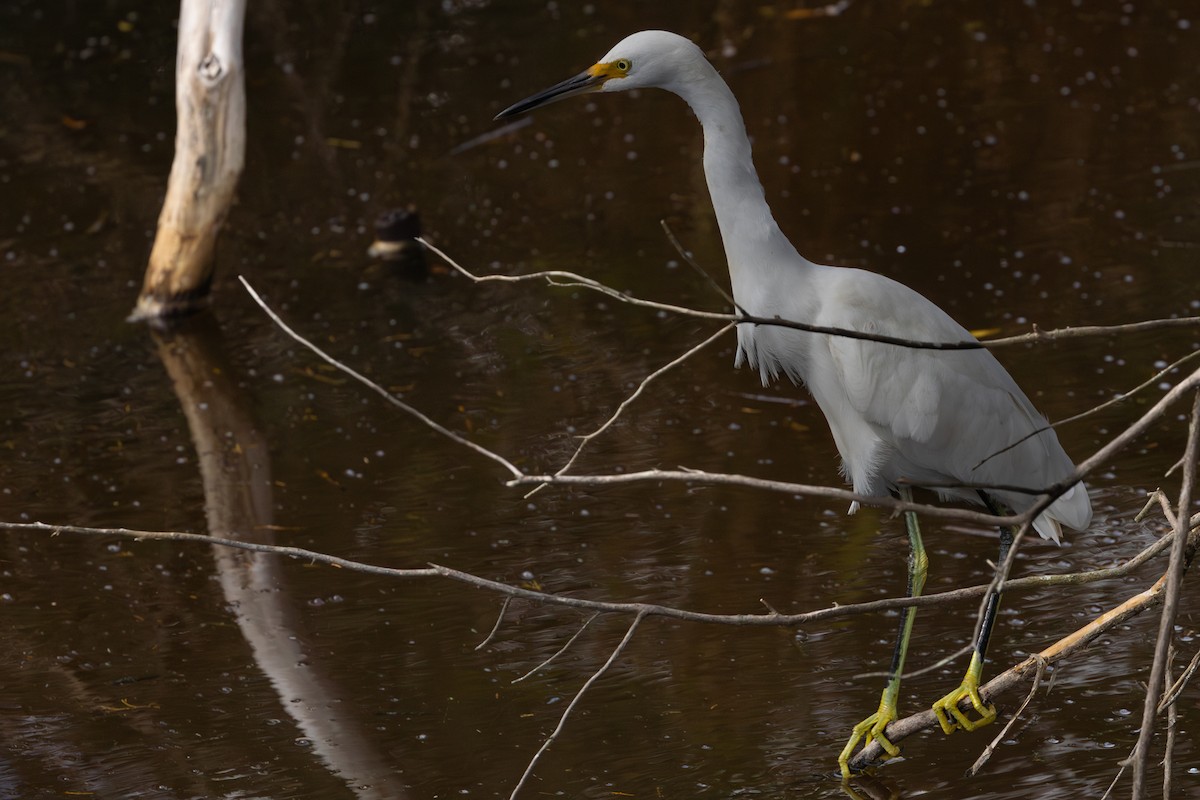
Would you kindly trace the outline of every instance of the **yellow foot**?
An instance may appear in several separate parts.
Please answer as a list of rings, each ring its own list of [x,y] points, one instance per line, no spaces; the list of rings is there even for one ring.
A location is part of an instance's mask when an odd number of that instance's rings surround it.
[[[865,747],[876,740],[884,750],[889,758],[899,754],[900,749],[883,734],[888,724],[898,719],[894,701],[889,702],[886,691],[878,711],[859,723],[853,728],[851,737],[843,749],[838,759],[843,781],[848,781],[851,776],[849,762],[859,744]]]
[[[995,707],[984,703],[979,693],[980,677],[982,669],[981,661],[976,653],[960,686],[933,704],[933,709],[944,733],[949,734],[959,727],[969,731],[973,731],[994,721],[997,713]],[[971,704],[979,715],[979,719],[972,719],[959,709],[959,702],[965,698],[970,698]]]

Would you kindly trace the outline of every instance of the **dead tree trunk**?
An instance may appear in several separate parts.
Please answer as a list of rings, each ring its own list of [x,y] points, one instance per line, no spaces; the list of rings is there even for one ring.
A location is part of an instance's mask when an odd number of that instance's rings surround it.
[[[244,163],[245,139],[245,98],[242,53],[242,37],[246,0],[181,0],[176,69],[177,126],[174,161],[143,286],[130,321],[158,319],[191,310],[206,297],[211,281],[217,236],[229,210]]]

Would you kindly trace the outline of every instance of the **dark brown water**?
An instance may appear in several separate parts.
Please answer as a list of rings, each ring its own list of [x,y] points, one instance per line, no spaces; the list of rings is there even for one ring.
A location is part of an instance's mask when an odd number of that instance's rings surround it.
[[[1193,3],[853,3],[838,17],[796,18],[796,3],[443,2],[390,4],[252,3],[247,28],[249,139],[246,173],[221,246],[215,313],[167,337],[122,322],[135,300],[173,150],[173,4],[0,3],[0,520],[239,534],[401,568],[437,562],[492,578],[595,599],[640,600],[713,612],[800,611],[903,593],[904,526],[881,513],[745,490],[666,485],[546,491],[526,500],[495,465],[440,438],[314,360],[270,323],[232,279],[242,273],[301,331],[441,422],[534,471],[558,468],[578,435],[600,424],[641,378],[707,335],[712,327],[546,286],[475,286],[440,269],[425,283],[404,280],[364,256],[379,211],[416,203],[432,240],[477,271],[575,270],[642,296],[718,310],[723,301],[681,261],[658,227],[663,217],[722,281],[722,253],[700,167],[699,127],[680,101],[659,92],[596,98],[547,108],[510,134],[466,147],[504,106],[587,66],[629,31],[666,26],[708,49],[742,102],[768,197],[785,230],[811,259],[870,268],[915,286],[971,329],[1026,330],[1196,314],[1200,306],[1200,7]],[[510,683],[559,648],[585,619],[579,613],[515,602],[493,643],[475,652],[500,610],[498,597],[438,580],[400,581],[193,545],[6,532],[0,540],[0,797],[198,798],[505,797],[578,688],[610,655],[629,619],[600,618],[554,666],[519,684]],[[890,648],[896,617],[882,614],[797,630],[734,629],[648,620],[541,761],[522,797],[844,796],[832,774],[849,727],[875,708]],[[916,736],[880,775],[883,796],[1016,798],[1099,796],[1134,743],[1157,622],[1148,614],[1063,665],[978,778],[960,777],[994,733]],[[835,450],[820,413],[799,389],[762,389],[749,371],[732,372],[732,336],[654,386],[586,456],[579,470],[692,467],[839,486]],[[1000,357],[1043,411],[1058,420],[1131,388],[1198,345],[1195,331],[1130,335],[1003,351]],[[1031,541],[1017,564],[1022,574],[1110,565],[1139,551],[1159,530],[1132,519],[1182,450],[1182,408],[1091,481],[1096,523],[1061,547]],[[993,670],[1040,649],[1153,581],[1158,564],[1132,578],[1007,598],[992,646]],[[987,578],[995,532],[926,521],[933,591]],[[925,668],[970,638],[975,603],[920,614],[908,663]],[[1082,460],[1148,406],[1141,401],[1060,429],[1067,450]],[[1180,703],[1176,796],[1200,793],[1195,690]],[[959,680],[962,662],[905,682],[904,712],[919,710]],[[1184,658],[1196,651],[1194,591],[1186,598],[1177,643]]]

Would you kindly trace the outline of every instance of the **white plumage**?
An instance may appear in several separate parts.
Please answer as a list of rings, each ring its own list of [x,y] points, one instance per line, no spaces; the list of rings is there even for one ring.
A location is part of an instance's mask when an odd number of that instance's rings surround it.
[[[1011,449],[998,452],[1047,424],[1004,368],[985,350],[943,351],[906,348],[773,326],[745,324],[738,326],[738,362],[757,368],[765,385],[784,375],[808,388],[826,417],[842,460],[844,473],[859,494],[882,497],[901,485],[1013,486],[1037,490],[1070,477],[1074,467],[1052,430],[1045,430]],[[725,247],[735,302],[752,317],[784,319],[922,341],[959,342],[974,338],[935,304],[893,279],[859,269],[818,265],[801,256],[779,229],[767,204],[751,156],[751,148],[736,98],[697,46],[679,35],[662,31],[644,31],[628,36],[589,70],[500,113],[506,117],[581,92],[657,87],[679,95],[697,115],[704,132],[704,170]],[[1085,487],[1078,483],[1036,519],[1035,528],[1045,538],[1060,541],[1060,524],[1080,530],[1090,524],[1091,506]],[[1015,511],[1031,507],[1035,495],[990,488],[986,493]],[[938,488],[941,497],[980,503],[974,488]]]
[[[881,496],[916,485],[935,489],[942,497],[981,504],[980,488],[992,499],[1019,512],[1031,508],[1036,495],[1011,488],[1042,490],[1072,477],[1075,468],[1052,430],[1000,363],[988,351],[916,349],[765,324],[740,323],[737,362],[757,369],[765,385],[784,376],[807,386],[826,418],[843,461],[843,471],[859,495]],[[735,303],[756,319],[781,319],[925,342],[974,342],[969,332],[923,296],[894,280],[863,270],[814,264],[799,254],[780,230],[769,209],[754,166],[742,116],[732,92],[693,42],[663,31],[644,31],[627,37],[587,71],[503,110],[499,117],[513,115],[577,93],[659,87],[682,97],[697,115],[704,132],[704,169],[727,257]],[[980,694],[982,668],[1001,594],[990,591],[970,663],[960,686],[932,704],[943,731],[972,730],[995,719],[996,711]],[[899,753],[886,730],[897,717],[901,677],[916,611],[911,605],[903,610],[889,678],[877,711],[856,725],[838,760],[843,780],[852,777],[851,761],[856,748],[876,740],[890,757]],[[1059,542],[1062,525],[1081,530],[1091,522],[1091,507],[1085,486],[1078,482],[1037,517],[1033,524],[1041,536]],[[927,575],[927,558],[915,513],[905,512],[910,546],[908,569],[910,596],[920,595]],[[1009,552],[1013,532],[1001,529],[1000,560]],[[960,706],[967,701],[978,716],[973,719]]]

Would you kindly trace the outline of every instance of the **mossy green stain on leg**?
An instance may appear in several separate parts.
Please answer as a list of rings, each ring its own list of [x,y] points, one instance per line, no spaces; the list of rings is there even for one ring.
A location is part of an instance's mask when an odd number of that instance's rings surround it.
[[[889,724],[897,719],[900,683],[917,608],[910,606],[903,610],[888,683],[882,693],[878,710],[852,728],[852,734],[839,757],[839,764],[844,782],[851,777],[849,762],[856,748],[877,741],[890,758],[899,754],[899,748],[886,738],[884,731]],[[904,516],[910,544],[908,567],[908,597],[919,597],[925,584],[928,570],[928,560],[915,513],[906,511]],[[907,501],[911,500],[911,493],[903,489],[900,496]]]

